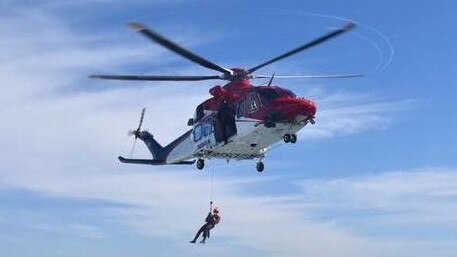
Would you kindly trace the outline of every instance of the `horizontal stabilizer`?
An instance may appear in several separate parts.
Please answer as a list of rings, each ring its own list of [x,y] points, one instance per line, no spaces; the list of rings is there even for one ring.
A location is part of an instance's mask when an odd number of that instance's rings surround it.
[[[194,163],[196,161],[183,161],[175,163],[167,163],[163,160],[145,159],[130,159],[119,156],[118,158],[120,162],[124,163],[137,164],[156,165],[164,165],[179,164],[190,165]]]

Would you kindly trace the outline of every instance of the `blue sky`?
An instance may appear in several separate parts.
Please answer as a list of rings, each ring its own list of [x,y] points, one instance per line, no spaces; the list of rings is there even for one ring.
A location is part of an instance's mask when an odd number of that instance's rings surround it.
[[[0,96],[0,247],[3,256],[156,256],[199,256],[206,253],[226,256],[456,256],[457,252],[457,180],[456,95],[456,16],[457,4],[451,1],[318,1],[283,1],[268,4],[260,1],[142,1],[125,2],[109,0],[16,1],[4,0],[0,4],[0,72],[2,92]],[[86,78],[90,73],[213,74],[158,47],[126,28],[125,23],[133,21],[143,22],[208,58],[226,67],[250,67],[342,24],[342,19],[356,20],[357,29],[328,43],[262,70],[262,74],[311,74],[345,72],[366,72],[367,76],[359,79],[274,81],[279,85],[290,88],[297,94],[314,100],[318,103],[317,125],[302,130],[298,144],[280,146],[268,154],[265,174],[256,174],[254,162],[208,162],[206,172],[200,173],[193,167],[157,167],[120,165],[116,159],[118,154],[128,155],[133,141],[125,133],[135,126],[142,106],[148,107],[144,125],[164,144],[186,130],[186,120],[193,115],[193,107],[209,96],[207,90],[215,83],[128,83],[93,81]],[[205,216],[210,192],[211,170],[215,171],[214,199],[222,210],[223,220],[205,247],[187,244]],[[138,146],[135,156],[149,157],[146,147]]]

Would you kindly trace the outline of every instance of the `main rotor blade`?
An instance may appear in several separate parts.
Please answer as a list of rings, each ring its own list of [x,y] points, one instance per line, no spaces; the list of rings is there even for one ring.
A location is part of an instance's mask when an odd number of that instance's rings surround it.
[[[353,78],[362,77],[365,75],[363,74],[330,74],[326,75],[275,75],[274,78],[277,79],[298,79],[303,78],[318,79],[337,78]],[[270,78],[273,76],[263,75],[255,75],[251,78]]]
[[[197,81],[206,80],[223,79],[219,76],[147,76],[149,75],[144,76],[140,75],[92,75],[88,77],[91,78],[95,79],[118,80],[141,81]]]
[[[290,51],[283,54],[263,63],[259,65],[249,69],[246,73],[249,74],[253,73],[255,71],[268,65],[298,53],[305,50],[322,43],[333,38],[354,28],[355,24],[356,23],[349,22],[351,23],[348,23],[344,26],[338,29],[332,31],[303,45]]]
[[[154,31],[146,27],[142,24],[138,23],[129,23],[128,26],[132,29],[141,33],[145,36],[168,49],[204,67],[215,70],[221,72],[225,74],[232,74],[232,71],[230,69],[224,68],[194,53],[193,53],[177,44],[166,38]]]

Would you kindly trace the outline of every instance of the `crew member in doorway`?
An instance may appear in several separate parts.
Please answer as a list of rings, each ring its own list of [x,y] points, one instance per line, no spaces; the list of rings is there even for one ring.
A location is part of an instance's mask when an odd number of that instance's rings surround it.
[[[227,145],[229,137],[236,133],[235,121],[235,117],[234,112],[229,105],[227,101],[228,100],[223,100],[223,101],[218,111],[217,116],[218,121],[220,125],[221,131],[225,145],[226,143]]]
[[[210,205],[210,211],[205,220],[205,224],[200,228],[194,238],[190,243],[196,243],[196,241],[200,236],[203,232],[203,237],[200,243],[205,243],[206,239],[210,237],[210,230],[214,228],[216,224],[220,223],[221,218],[219,214],[219,211],[217,207],[213,209],[212,206],[212,202]]]

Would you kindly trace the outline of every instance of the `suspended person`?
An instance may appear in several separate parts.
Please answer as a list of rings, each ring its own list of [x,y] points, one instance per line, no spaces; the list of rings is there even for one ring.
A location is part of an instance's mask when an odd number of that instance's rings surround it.
[[[219,214],[219,211],[217,207],[213,209],[212,206],[212,201],[210,204],[210,211],[205,220],[205,224],[201,226],[194,238],[190,243],[196,243],[196,241],[200,236],[203,232],[203,237],[200,243],[205,243],[206,239],[210,237],[210,230],[214,228],[216,224],[220,223],[221,218]]]

